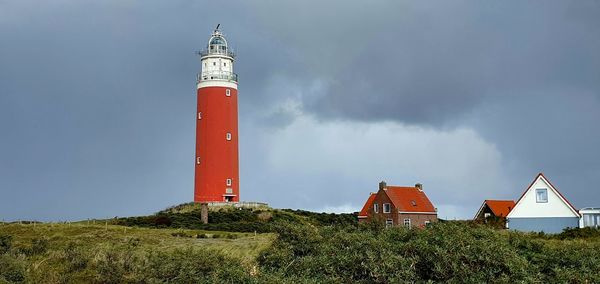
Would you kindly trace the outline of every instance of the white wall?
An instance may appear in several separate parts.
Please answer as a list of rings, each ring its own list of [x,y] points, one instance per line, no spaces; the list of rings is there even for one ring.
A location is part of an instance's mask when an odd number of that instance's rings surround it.
[[[520,218],[543,217],[578,217],[576,213],[572,211],[568,205],[563,201],[559,195],[545,179],[541,176],[539,176],[512,211],[508,215],[509,218]],[[536,189],[541,189],[546,187],[548,194],[548,203],[536,203]]]
[[[233,60],[230,59],[226,57],[214,56],[209,56],[211,57],[207,57],[202,60],[202,71],[205,72],[218,71],[233,72]]]

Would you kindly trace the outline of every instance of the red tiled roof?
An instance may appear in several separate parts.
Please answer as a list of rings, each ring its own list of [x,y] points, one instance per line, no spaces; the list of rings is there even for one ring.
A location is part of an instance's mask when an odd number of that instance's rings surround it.
[[[515,202],[512,200],[485,200],[485,202],[494,214],[495,216],[502,217],[506,217],[510,211],[511,210],[515,207]]]
[[[387,186],[386,193],[396,208],[401,212],[431,212],[435,213],[436,211],[434,207],[424,192],[416,187],[407,187],[391,186]]]
[[[361,210],[359,214],[359,217],[367,217],[368,215],[368,209],[372,207],[376,196],[376,193],[371,193],[368,199],[365,204]]]

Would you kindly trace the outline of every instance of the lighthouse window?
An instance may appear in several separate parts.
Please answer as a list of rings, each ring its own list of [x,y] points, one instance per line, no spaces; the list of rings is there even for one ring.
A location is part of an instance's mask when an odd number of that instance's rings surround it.
[[[197,157],[196,160],[196,164],[198,164],[199,166],[200,162],[200,157]]]
[[[198,120],[202,119],[202,113],[200,112],[198,112]]]
[[[227,66],[225,62],[224,65],[225,66]]]
[[[226,93],[225,91],[226,96],[230,96],[231,95],[230,90],[231,89],[226,89]]]
[[[229,133],[226,133],[226,140],[230,141],[232,138],[231,133],[227,132]]]
[[[231,186],[232,184],[232,180],[233,179],[229,178],[227,179],[226,180],[226,186]]]
[[[216,62],[213,62],[213,66],[216,66]]]

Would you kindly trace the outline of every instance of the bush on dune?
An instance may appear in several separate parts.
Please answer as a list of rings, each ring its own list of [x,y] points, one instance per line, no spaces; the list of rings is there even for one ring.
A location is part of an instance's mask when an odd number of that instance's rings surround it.
[[[272,246],[260,255],[259,262],[265,271],[286,276],[303,275],[307,278],[324,282],[392,283],[421,281],[477,283],[493,281],[502,283],[515,282],[555,281],[564,282],[599,282],[600,252],[598,243],[573,242],[554,247],[527,234],[501,232],[487,227],[448,222],[435,224],[426,229],[414,229],[394,228],[382,230],[372,224],[358,227],[310,227],[287,224],[277,228],[279,236]]]

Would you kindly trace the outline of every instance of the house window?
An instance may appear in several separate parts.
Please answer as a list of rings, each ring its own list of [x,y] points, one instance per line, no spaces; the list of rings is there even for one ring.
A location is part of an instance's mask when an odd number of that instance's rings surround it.
[[[390,203],[384,203],[383,206],[383,213],[389,213],[391,212],[391,208]]]
[[[407,228],[411,228],[411,220],[410,218],[406,218],[405,220],[404,218],[404,226]]]
[[[197,157],[196,160],[196,164],[198,164],[199,166],[200,162],[200,157]]]
[[[202,119],[202,113],[200,112],[198,112],[198,120]]]
[[[379,208],[378,203],[374,203],[373,207],[374,213],[378,213],[378,206]]]
[[[226,96],[230,96],[231,94],[230,89],[226,89],[226,93],[225,91]]]
[[[393,226],[393,220],[391,219],[387,219],[386,222],[386,228]]]
[[[232,138],[232,137],[231,133],[227,132],[229,133],[226,133],[226,140],[230,141]]]
[[[484,213],[484,218],[487,218],[491,216],[491,213]]]
[[[548,201],[547,189],[536,189],[536,202],[539,203],[547,203]]]
[[[226,186],[232,186],[232,179],[231,178],[227,178],[226,181]]]
[[[428,220],[424,222],[425,226],[426,227],[430,226],[431,222],[431,221]]]

